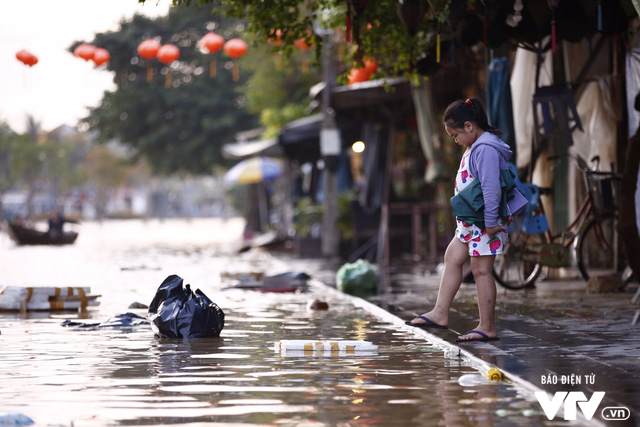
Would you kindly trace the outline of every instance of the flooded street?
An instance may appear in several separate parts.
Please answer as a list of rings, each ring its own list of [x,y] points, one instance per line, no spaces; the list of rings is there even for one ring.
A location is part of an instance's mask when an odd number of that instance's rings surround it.
[[[91,294],[100,294],[100,305],[81,315],[76,312],[29,312],[26,316],[0,311],[0,415],[21,414],[44,426],[160,425],[283,425],[472,426],[551,425],[537,402],[508,382],[490,382],[462,359],[444,357],[443,352],[409,331],[385,322],[320,285],[312,285],[306,293],[261,293],[253,290],[229,289],[220,273],[260,271],[268,275],[305,270],[316,279],[317,264],[285,255],[273,255],[259,251],[236,254],[243,223],[238,220],[128,221],[82,224],[77,228],[81,235],[74,245],[62,247],[18,247],[0,233],[0,286],[91,286]],[[225,325],[220,338],[182,340],[155,338],[150,327],[89,329],[60,326],[65,319],[96,323],[127,311],[146,316],[146,310],[127,308],[134,302],[149,305],[163,279],[175,273],[217,303],[226,313]],[[279,353],[273,345],[282,340],[367,340],[378,346],[378,351],[363,353]],[[328,302],[328,311],[309,311],[305,305],[314,298]]]

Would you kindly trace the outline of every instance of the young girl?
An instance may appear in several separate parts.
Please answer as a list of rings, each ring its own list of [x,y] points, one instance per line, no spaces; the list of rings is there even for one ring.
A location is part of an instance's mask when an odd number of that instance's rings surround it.
[[[449,105],[445,111],[443,121],[447,134],[453,137],[456,143],[466,148],[457,173],[454,189],[455,196],[478,179],[480,184],[475,186],[481,193],[484,205],[484,216],[480,218],[460,220],[461,215],[454,210],[457,226],[454,237],[448,246],[444,258],[444,269],[435,306],[431,311],[419,316],[406,324],[417,327],[425,328],[448,329],[449,309],[462,281],[463,265],[469,256],[473,276],[476,282],[480,320],[478,326],[459,337],[456,341],[461,342],[499,340],[494,322],[496,295],[496,286],[492,274],[493,263],[497,254],[502,254],[503,246],[506,240],[510,212],[514,213],[525,205],[521,198],[515,205],[509,204],[511,211],[500,217],[499,213],[509,209],[502,205],[501,171],[507,170],[507,162],[512,154],[508,146],[496,136],[502,131],[489,125],[485,112],[477,98],[456,101]]]

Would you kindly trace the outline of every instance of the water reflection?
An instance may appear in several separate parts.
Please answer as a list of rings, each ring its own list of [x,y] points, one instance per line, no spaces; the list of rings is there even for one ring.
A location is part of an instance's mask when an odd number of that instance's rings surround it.
[[[150,328],[85,330],[61,327],[62,319],[79,317],[75,314],[30,313],[25,319],[16,314],[0,313],[0,374],[2,411],[26,414],[40,425],[79,425],[88,426],[148,424],[289,425],[469,425],[551,425],[536,403],[507,383],[490,383],[459,359],[443,358],[443,352],[407,331],[384,322],[320,288],[312,287],[308,293],[264,294],[246,290],[223,290],[219,272],[232,268],[278,273],[292,269],[303,270],[305,265],[293,259],[278,259],[263,253],[235,255],[227,242],[213,248],[199,241],[171,241],[166,247],[158,246],[158,235],[148,239],[145,247],[145,234],[129,235],[119,245],[112,241],[104,245],[105,233],[116,236],[125,233],[116,223],[83,230],[82,239],[62,257],[55,251],[50,254],[59,264],[42,263],[48,281],[91,282],[92,290],[103,295],[101,306],[88,315],[98,321],[128,310],[131,301],[150,302],[158,285],[170,274],[179,274],[194,287],[199,287],[226,312],[225,328],[220,338],[180,340],[155,338]],[[283,339],[364,340],[379,345],[378,352],[365,354],[282,354],[274,350],[274,343]],[[13,284],[47,283],[41,273],[28,268],[42,256],[42,249],[16,248],[0,241],[0,255],[11,261],[3,280]],[[328,311],[308,311],[305,306],[310,299],[321,299],[329,303]],[[214,229],[221,224],[201,222],[199,226]],[[122,225],[129,234],[137,231],[129,223]],[[121,269],[121,267],[147,265],[155,268]],[[169,224],[167,233],[171,235],[179,224]],[[78,264],[75,274],[67,270]]]

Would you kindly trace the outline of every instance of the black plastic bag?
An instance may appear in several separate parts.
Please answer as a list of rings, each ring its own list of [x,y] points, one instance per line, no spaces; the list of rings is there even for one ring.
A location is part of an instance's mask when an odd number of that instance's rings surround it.
[[[183,279],[175,274],[167,277],[158,289],[154,298],[149,306],[149,318],[153,331],[158,335],[165,338],[204,337],[218,337],[224,326],[224,312],[203,293],[198,288],[194,293],[191,289],[189,284],[183,285]]]

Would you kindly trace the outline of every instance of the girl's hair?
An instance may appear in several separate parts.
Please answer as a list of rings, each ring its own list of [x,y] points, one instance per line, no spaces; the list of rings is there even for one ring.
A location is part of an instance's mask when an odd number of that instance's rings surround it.
[[[497,135],[503,132],[499,129],[488,124],[488,118],[482,105],[478,99],[474,98],[469,98],[465,100],[458,100],[453,102],[446,108],[443,119],[444,125],[459,129],[463,128],[466,121],[474,122],[483,130]]]

